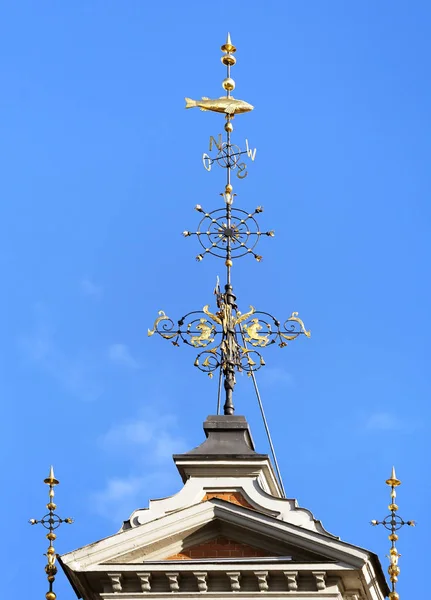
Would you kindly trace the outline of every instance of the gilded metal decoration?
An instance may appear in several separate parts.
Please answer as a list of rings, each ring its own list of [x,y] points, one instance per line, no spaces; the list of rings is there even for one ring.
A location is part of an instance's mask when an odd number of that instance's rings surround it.
[[[55,513],[56,505],[54,502],[54,487],[60,483],[55,477],[53,468],[51,465],[49,476],[43,482],[49,486],[49,501],[46,506],[49,512],[40,520],[30,519],[29,522],[31,525],[40,524],[49,531],[46,536],[49,541],[49,545],[46,553],[47,561],[45,570],[49,584],[49,589],[45,596],[47,600],[56,600],[56,595],[53,590],[53,586],[57,572],[56,559],[56,553],[53,543],[56,538],[55,530],[63,523],[71,524],[74,520],[70,518],[62,519]]]
[[[391,546],[388,557],[390,564],[388,568],[388,572],[391,583],[391,591],[389,594],[389,600],[399,600],[399,595],[396,590],[396,585],[398,581],[398,577],[400,570],[398,563],[400,555],[396,547],[398,536],[397,532],[405,525],[413,527],[416,524],[414,520],[405,521],[397,514],[398,506],[396,503],[396,487],[401,486],[401,482],[396,476],[395,469],[393,466],[390,478],[386,480],[386,484],[391,487],[391,502],[388,507],[391,512],[382,521],[372,520],[370,524],[374,526],[383,525],[390,533],[388,537],[391,542]]]
[[[227,95],[214,99],[204,97],[200,100],[186,99],[186,108],[198,107],[203,111],[219,112],[225,115],[224,135],[210,136],[208,153],[203,153],[202,162],[206,170],[211,171],[214,164],[226,170],[227,179],[222,196],[224,206],[208,212],[198,203],[194,209],[202,216],[196,231],[183,231],[185,237],[197,237],[202,250],[195,258],[201,262],[207,254],[223,259],[226,267],[226,281],[223,293],[217,283],[215,291],[217,309],[212,313],[208,305],[201,310],[189,312],[176,322],[161,310],[152,329],[147,330],[150,337],[156,333],[176,346],[185,344],[198,350],[194,365],[211,377],[219,368],[224,381],[225,396],[224,413],[231,416],[234,412],[232,396],[235,384],[235,373],[245,371],[249,376],[266,364],[260,350],[274,344],[283,347],[300,335],[311,336],[296,312],[282,322],[269,313],[257,310],[253,306],[245,313],[239,312],[233,289],[231,272],[233,260],[251,254],[259,263],[263,257],[255,251],[261,236],[274,237],[274,230],[262,231],[257,218],[263,211],[261,205],[251,212],[233,206],[236,197],[231,180],[233,172],[240,180],[247,176],[247,159],[255,160],[256,150],[245,140],[245,151],[231,142],[234,115],[252,111],[254,106],[243,100],[236,99],[230,94],[236,87],[230,71],[236,60],[234,55],[236,50],[228,34],[226,43],[221,47],[224,54],[221,60],[227,69],[226,77],[221,84]]]
[[[217,99],[211,99],[203,96],[201,100],[193,100],[189,98],[185,98],[186,102],[186,108],[198,107],[203,111],[207,111],[207,110],[215,112],[224,113],[231,116],[251,111],[254,107],[243,100],[235,99],[231,96],[229,97],[223,96]]]

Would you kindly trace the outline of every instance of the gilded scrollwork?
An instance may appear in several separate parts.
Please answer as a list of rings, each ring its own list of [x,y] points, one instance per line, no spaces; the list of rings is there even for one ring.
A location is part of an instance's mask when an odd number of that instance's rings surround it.
[[[236,305],[229,301],[227,293],[223,294],[217,288],[216,293],[218,310],[212,313],[208,304],[200,311],[194,311],[181,318],[177,324],[161,310],[152,329],[147,331],[150,337],[156,333],[178,346],[180,341],[197,349],[204,349],[197,355],[194,365],[211,377],[218,368],[226,369],[228,365],[238,371],[243,371],[250,374],[264,366],[265,362],[259,350],[275,343],[284,348],[288,341],[292,341],[300,335],[311,336],[296,311],[282,324],[273,316],[268,313],[256,310],[252,305],[246,313],[239,312]]]

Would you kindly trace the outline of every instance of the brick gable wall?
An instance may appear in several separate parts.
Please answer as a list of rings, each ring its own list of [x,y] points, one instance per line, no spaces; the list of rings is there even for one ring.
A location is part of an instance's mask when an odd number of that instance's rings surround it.
[[[261,557],[268,556],[267,552],[251,546],[231,540],[223,536],[219,536],[211,540],[185,549],[179,553],[169,557],[167,560],[184,560],[206,558],[231,558],[254,557]]]

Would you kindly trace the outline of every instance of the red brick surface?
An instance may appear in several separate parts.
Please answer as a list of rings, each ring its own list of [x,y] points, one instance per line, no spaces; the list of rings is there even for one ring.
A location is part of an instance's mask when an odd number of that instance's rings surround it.
[[[247,501],[244,497],[240,492],[207,492],[203,498],[201,502],[209,500],[213,498],[217,498],[239,505],[249,508],[253,508]]]
[[[212,540],[190,547],[175,555],[168,557],[168,560],[181,560],[205,558],[230,558],[253,557],[260,557],[267,556],[268,553],[257,548],[231,540],[223,536],[218,536]]]

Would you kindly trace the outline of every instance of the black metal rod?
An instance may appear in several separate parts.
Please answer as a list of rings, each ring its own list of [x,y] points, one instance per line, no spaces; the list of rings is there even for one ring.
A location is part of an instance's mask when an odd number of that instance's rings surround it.
[[[276,455],[274,446],[269,429],[268,423],[266,417],[257,382],[256,377],[254,371],[250,371],[253,383],[260,410],[264,425],[268,440],[276,471],[277,476],[280,486],[282,493],[282,497],[286,499],[286,495],[281,474]],[[240,329],[245,349],[247,349],[247,345],[243,331],[242,327],[240,325]]]

